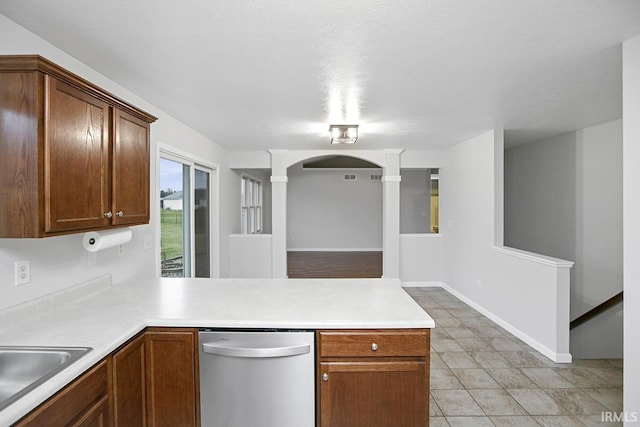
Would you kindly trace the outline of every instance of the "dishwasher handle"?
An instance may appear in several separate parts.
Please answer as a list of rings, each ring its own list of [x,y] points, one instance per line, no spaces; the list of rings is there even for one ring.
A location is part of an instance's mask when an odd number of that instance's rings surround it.
[[[306,344],[278,347],[262,348],[264,347],[235,347],[218,343],[202,343],[202,351],[209,354],[233,357],[256,358],[270,358],[287,357],[308,354],[310,351],[310,345]]]

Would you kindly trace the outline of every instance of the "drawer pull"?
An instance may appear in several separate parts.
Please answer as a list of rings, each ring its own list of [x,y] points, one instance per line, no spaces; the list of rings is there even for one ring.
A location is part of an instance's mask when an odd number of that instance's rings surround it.
[[[328,381],[329,377],[327,373],[323,373],[322,378],[323,381],[326,382]]]
[[[371,344],[371,350],[373,351],[377,351],[378,349],[378,347],[377,342],[376,344],[375,342]]]

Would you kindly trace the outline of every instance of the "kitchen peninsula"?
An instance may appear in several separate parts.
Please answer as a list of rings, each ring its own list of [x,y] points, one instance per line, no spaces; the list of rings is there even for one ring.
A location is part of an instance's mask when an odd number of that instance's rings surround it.
[[[316,331],[318,363],[331,363],[376,360],[378,364],[399,357],[421,365],[420,378],[425,381],[420,388],[424,395],[423,416],[428,417],[429,331],[436,324],[402,289],[399,281],[380,279],[329,280],[227,279],[160,279],[112,285],[108,275],[66,290],[66,295],[53,295],[40,301],[0,312],[3,327],[10,326],[0,332],[0,345],[31,346],[82,346],[94,348],[91,352],[16,402],[0,412],[0,425],[8,425],[17,421],[79,376],[109,356],[145,329],[189,328],[276,329],[303,329]],[[380,344],[380,353],[364,354],[359,341],[369,349],[374,344],[364,341],[370,337],[383,342],[403,342],[403,334],[423,333],[424,338],[416,354],[416,345],[406,354],[397,348],[390,352]],[[335,346],[342,342],[349,344],[346,352]],[[316,373],[316,385],[321,382],[319,368]],[[398,341],[386,338],[400,333]],[[321,404],[318,412],[325,414],[326,407]],[[319,391],[317,398],[324,394]]]

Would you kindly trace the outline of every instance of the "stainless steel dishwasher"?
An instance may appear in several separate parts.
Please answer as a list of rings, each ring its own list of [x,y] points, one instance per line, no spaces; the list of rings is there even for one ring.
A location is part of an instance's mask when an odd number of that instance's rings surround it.
[[[314,331],[245,331],[201,330],[199,336],[201,415],[202,427],[313,427],[315,423],[315,371]]]

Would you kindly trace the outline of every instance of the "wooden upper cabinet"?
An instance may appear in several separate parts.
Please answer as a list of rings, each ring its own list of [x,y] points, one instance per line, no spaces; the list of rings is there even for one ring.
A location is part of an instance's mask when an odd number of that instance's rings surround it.
[[[109,204],[110,190],[108,176],[110,146],[109,141],[109,119],[110,109],[107,103],[58,80],[50,76],[45,76],[46,99],[45,116],[45,191],[45,232],[52,232],[108,226],[111,221],[105,214],[110,210]]]
[[[149,166],[150,150],[150,144],[149,139],[150,127],[149,123],[139,119],[128,113],[115,109],[115,137],[113,163],[113,220],[116,225],[147,223],[149,219],[150,201],[149,187],[150,183],[150,170]]]
[[[0,56],[0,159],[4,160],[0,173],[0,237],[42,237],[104,229],[111,227],[149,223],[149,203],[150,125],[156,118],[136,108],[89,82],[37,55],[19,56]]]

